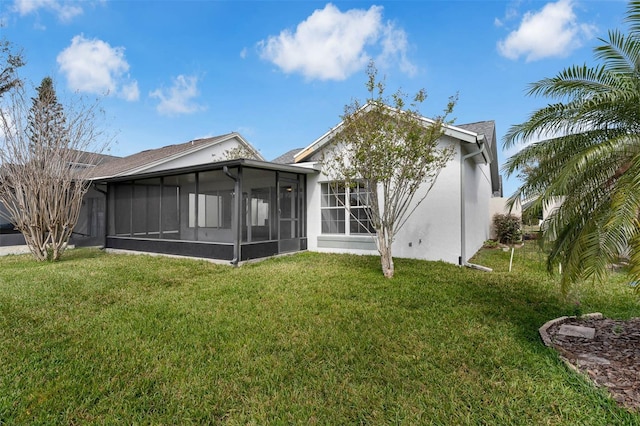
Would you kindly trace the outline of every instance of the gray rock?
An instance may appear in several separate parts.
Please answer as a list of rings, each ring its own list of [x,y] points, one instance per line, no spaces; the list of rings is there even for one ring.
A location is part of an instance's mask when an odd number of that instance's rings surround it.
[[[594,354],[582,354],[577,357],[580,363],[580,364],[585,365],[593,364],[600,365],[610,365],[610,361],[607,359],[593,355]]]
[[[586,327],[564,324],[560,326],[560,328],[557,334],[575,337],[580,337],[588,339],[593,339],[595,335],[595,329],[590,327]]]

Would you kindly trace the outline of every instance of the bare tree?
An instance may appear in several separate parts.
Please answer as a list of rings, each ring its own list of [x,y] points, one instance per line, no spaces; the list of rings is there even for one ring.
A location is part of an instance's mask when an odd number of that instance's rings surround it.
[[[0,64],[2,67],[0,71],[0,97],[14,88],[21,85],[21,81],[17,74],[16,70],[25,64],[22,54],[19,52],[15,52],[12,45],[9,41],[2,39],[4,40],[0,40]]]
[[[442,117],[431,120],[424,119],[416,107],[427,98],[423,89],[418,92],[410,105],[406,106],[406,95],[400,91],[393,94],[390,100],[384,97],[385,84],[376,80],[377,70],[371,62],[367,71],[368,76],[367,89],[370,96],[364,105],[356,100],[345,107],[342,125],[337,128],[333,136],[333,149],[328,150],[323,159],[323,169],[326,175],[352,189],[349,200],[344,201],[338,196],[338,202],[369,207],[364,209],[368,224],[363,224],[365,229],[370,225],[375,229],[377,247],[381,257],[381,264],[384,276],[390,278],[395,274],[391,247],[395,237],[407,220],[428,194],[441,170],[452,156],[452,150],[438,147],[438,139],[442,136],[447,115],[451,113],[456,102],[456,97],[451,98]]]
[[[81,98],[64,107],[58,102],[52,80],[47,77],[37,89],[37,96],[29,100],[21,87],[11,91],[7,101],[0,108],[0,132],[2,136],[0,154],[0,200],[8,212],[6,217],[22,234],[34,257],[39,261],[59,259],[66,248],[79,215],[83,197],[89,186],[88,176],[97,156],[108,148],[109,138],[96,126],[99,112],[97,102],[87,106]]]

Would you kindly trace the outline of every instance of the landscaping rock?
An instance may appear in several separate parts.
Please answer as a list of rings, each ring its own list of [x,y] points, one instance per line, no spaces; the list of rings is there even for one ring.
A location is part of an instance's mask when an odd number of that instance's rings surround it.
[[[595,335],[595,329],[590,327],[586,327],[573,325],[562,324],[559,329],[558,334],[567,336],[578,337],[582,337],[588,339],[593,339]]]
[[[561,359],[572,369],[584,374],[592,380],[594,384],[607,389],[618,403],[631,410],[640,412],[640,318],[633,318],[629,320],[615,320],[603,318],[601,314],[591,314],[580,317],[562,317],[547,322],[540,330],[540,334],[545,344],[557,350]],[[584,328],[596,330],[592,338],[585,338]],[[567,331],[566,325],[570,333],[580,330],[579,336],[560,333],[561,329]]]

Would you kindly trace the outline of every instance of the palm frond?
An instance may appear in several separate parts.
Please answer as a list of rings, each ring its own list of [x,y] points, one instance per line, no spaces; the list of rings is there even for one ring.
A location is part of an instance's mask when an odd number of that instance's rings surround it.
[[[556,75],[555,77],[543,79],[530,85],[527,94],[531,96],[542,96],[557,99],[571,98],[570,99],[578,98],[584,94],[591,94],[609,90],[616,85],[616,76],[612,74],[603,66],[591,68],[585,64],[581,66],[575,65],[565,69]]]
[[[507,148],[523,142],[531,143],[511,157],[502,168],[509,175],[527,169],[527,177],[512,196],[532,199],[531,208],[540,208],[561,197],[563,203],[544,223],[543,243],[550,249],[546,267],[552,272],[558,264],[562,265],[562,283],[564,288],[575,281],[588,278],[603,279],[607,273],[607,266],[623,254],[631,260],[631,275],[640,280],[640,0],[629,2],[626,20],[630,27],[628,35],[618,31],[609,31],[607,39],[594,49],[595,58],[602,63],[593,67],[583,65],[566,68],[554,77],[541,80],[530,85],[528,95],[551,98],[554,102],[532,112],[525,122],[509,127],[502,144]]]
[[[634,36],[640,35],[640,1],[636,0],[630,0],[628,6],[626,15],[625,22],[629,24],[630,30],[630,34]]]
[[[609,72],[616,74],[631,74],[639,71],[640,47],[640,43],[637,37],[626,36],[621,32],[616,30],[608,31],[608,40],[601,40],[605,43],[594,49],[594,56],[598,59],[604,62],[604,68]]]

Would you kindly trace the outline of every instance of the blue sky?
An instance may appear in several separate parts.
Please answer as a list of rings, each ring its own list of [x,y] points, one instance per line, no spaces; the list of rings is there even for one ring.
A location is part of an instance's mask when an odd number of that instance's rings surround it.
[[[372,58],[386,81],[389,94],[399,88],[410,94],[424,87],[430,96],[420,109],[424,116],[440,115],[450,95],[458,94],[460,99],[453,115],[458,124],[487,120],[496,120],[501,165],[513,150],[503,152],[501,140],[510,125],[524,121],[532,110],[548,103],[543,99],[525,97],[527,85],[574,64],[594,64],[592,49],[610,28],[624,28],[625,1],[559,0],[555,1],[357,1],[353,2],[269,1],[14,0],[0,2],[0,35],[22,49],[27,65],[19,72],[32,89],[47,75],[54,79],[59,96],[69,93],[104,96],[101,103],[116,141],[110,150],[113,155],[124,155],[198,138],[239,131],[268,161],[291,149],[306,146],[339,122],[344,106],[354,99],[365,99],[366,65]],[[517,181],[505,180],[505,195],[514,191]]]

